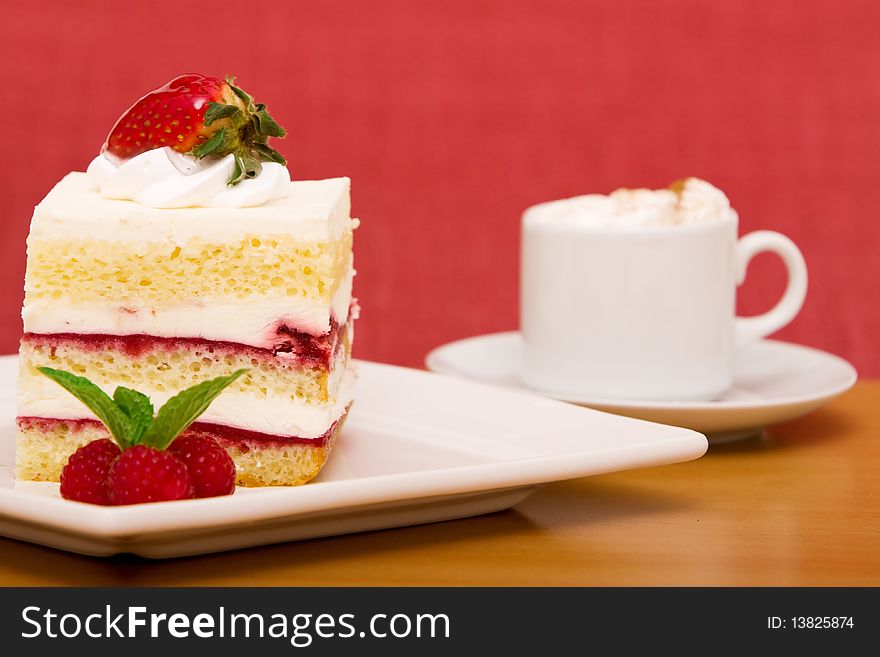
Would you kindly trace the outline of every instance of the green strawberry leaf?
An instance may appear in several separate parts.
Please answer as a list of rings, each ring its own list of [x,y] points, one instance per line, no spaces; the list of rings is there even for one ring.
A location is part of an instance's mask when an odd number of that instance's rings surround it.
[[[256,143],[252,145],[252,149],[258,156],[260,158],[265,161],[274,162],[284,165],[286,164],[286,159],[277,151],[264,143]]]
[[[269,137],[284,137],[286,132],[274,119],[266,110],[264,106],[258,106],[257,110],[253,115],[253,120],[259,134]]]
[[[249,109],[253,108],[253,100],[251,96],[242,89],[234,85],[234,77],[226,75],[226,82],[230,88],[245,104]]]
[[[245,177],[249,179],[254,178],[260,174],[262,170],[262,164],[260,160],[248,151],[241,156],[244,167]]]
[[[260,175],[262,168],[261,162],[274,162],[285,165],[286,161],[282,155],[267,144],[270,137],[285,137],[286,132],[269,113],[264,103],[255,104],[251,95],[235,85],[233,76],[226,76],[226,83],[236,98],[232,98],[232,103],[226,104],[213,102],[208,104],[203,121],[206,127],[219,120],[228,118],[231,122],[231,126],[226,125],[211,136],[208,140],[192,149],[191,154],[200,159],[210,155],[219,156],[234,155],[234,166],[226,185],[232,186]]]
[[[66,389],[84,404],[88,408],[104,423],[119,445],[124,448],[133,444],[130,440],[131,433],[131,421],[128,415],[101,389],[86,378],[75,375],[68,372],[47,367],[38,367],[40,372]]]
[[[134,390],[121,386],[116,388],[113,397],[116,404],[129,418],[131,428],[130,443],[137,444],[153,420],[154,408],[148,396]]]
[[[236,153],[234,156],[234,165],[233,170],[227,183],[228,187],[237,184],[246,178],[246,166],[240,154]]]
[[[228,386],[245,373],[248,369],[241,369],[227,376],[223,376],[202,382],[180,392],[168,400],[159,410],[155,418],[146,431],[141,442],[158,449],[165,449],[175,438],[189,427],[208,407],[215,398]]]
[[[232,138],[226,128],[222,128],[216,132],[206,141],[193,148],[192,155],[198,159],[201,159],[213,154],[223,154],[223,151],[227,149]]]
[[[256,177],[262,171],[262,165],[259,158],[246,151],[241,150],[234,153],[234,167],[231,175],[226,185],[234,185],[244,180]]]
[[[221,119],[230,118],[242,113],[240,108],[234,105],[217,103],[218,102],[210,102],[204,115],[203,120],[204,126],[209,126],[216,121]]]

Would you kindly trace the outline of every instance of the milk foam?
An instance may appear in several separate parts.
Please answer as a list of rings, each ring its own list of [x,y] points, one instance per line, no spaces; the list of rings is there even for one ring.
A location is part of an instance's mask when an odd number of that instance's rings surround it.
[[[612,228],[633,229],[690,225],[722,220],[730,215],[731,207],[726,195],[708,182],[695,178],[688,178],[672,184],[669,188],[657,190],[641,189],[618,189],[609,195],[591,194],[540,204],[526,211],[525,221],[546,225],[557,225],[561,227]]]

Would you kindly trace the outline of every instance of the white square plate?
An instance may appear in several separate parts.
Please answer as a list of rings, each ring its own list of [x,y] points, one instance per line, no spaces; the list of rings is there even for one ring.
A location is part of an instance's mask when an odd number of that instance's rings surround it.
[[[439,521],[498,511],[514,506],[543,483],[632,468],[696,459],[707,450],[706,438],[697,432],[611,415],[524,393],[410,369],[360,361],[356,403],[326,467],[313,483],[293,488],[240,489],[230,497],[104,508],[60,499],[57,485],[14,480],[15,394],[16,356],[0,356],[0,535],[91,555],[131,553],[153,558],[184,556],[301,539]]]

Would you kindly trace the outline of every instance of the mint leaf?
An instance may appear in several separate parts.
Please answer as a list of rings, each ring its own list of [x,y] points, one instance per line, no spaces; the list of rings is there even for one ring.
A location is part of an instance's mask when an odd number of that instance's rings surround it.
[[[104,423],[119,445],[124,448],[133,444],[130,440],[131,432],[131,422],[127,414],[101,389],[86,378],[75,375],[68,372],[47,367],[38,367],[39,371],[66,389],[84,404],[88,408]]]
[[[210,102],[204,115],[203,120],[204,127],[210,126],[214,121],[232,117],[242,112],[237,106],[228,104],[223,104],[215,102]]]
[[[137,444],[153,420],[154,409],[149,397],[135,390],[120,386],[116,388],[113,398],[116,404],[129,418],[131,432],[129,438],[131,444]]]
[[[117,387],[112,398],[87,378],[47,367],[38,367],[40,372],[66,389],[90,409],[105,425],[123,450],[140,443],[160,449],[165,448],[209,407],[211,402],[228,386],[248,370],[241,369],[229,375],[202,382],[180,392],[166,402],[154,419],[152,403],[145,394],[122,386]]]
[[[168,400],[159,410],[155,418],[147,430],[141,442],[158,449],[164,449],[180,434],[188,428],[208,407],[213,400],[229,385],[245,373],[248,369],[240,369],[230,375],[216,378],[202,382],[180,392]]]

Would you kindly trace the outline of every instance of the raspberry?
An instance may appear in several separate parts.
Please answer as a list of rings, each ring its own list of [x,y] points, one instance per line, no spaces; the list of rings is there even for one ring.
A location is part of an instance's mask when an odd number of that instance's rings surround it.
[[[65,499],[102,505],[110,505],[107,476],[113,462],[119,456],[121,451],[117,444],[107,438],[93,441],[76,450],[69,458],[60,475],[60,494]]]
[[[124,451],[116,460],[110,469],[108,479],[110,503],[116,505],[121,505],[171,500],[188,499],[193,497],[193,486],[185,464],[171,453],[142,445],[137,445]]]
[[[189,434],[176,439],[168,449],[187,465],[194,487],[195,497],[199,498],[226,495],[234,493],[236,472],[234,463],[226,451],[212,437],[195,434]]]

